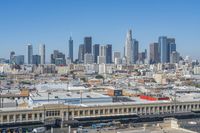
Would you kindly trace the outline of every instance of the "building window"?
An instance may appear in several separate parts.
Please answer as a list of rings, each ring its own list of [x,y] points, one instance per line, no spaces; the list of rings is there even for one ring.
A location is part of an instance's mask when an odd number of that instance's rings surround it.
[[[49,111],[47,111],[46,114],[46,116],[49,116]]]
[[[22,120],[26,120],[26,114],[22,114]]]
[[[130,109],[129,107],[128,112],[131,113],[131,108]]]
[[[124,108],[124,112],[127,113],[127,108]]]
[[[93,110],[90,110],[90,115],[93,115]]]
[[[101,116],[103,113],[103,109],[101,109],[100,112]]]
[[[85,115],[88,115],[88,110],[85,110]]]
[[[14,116],[12,115],[9,116],[9,121],[14,121]]]
[[[16,117],[16,121],[20,121],[20,114],[17,114]]]
[[[4,115],[3,118],[3,122],[7,122],[7,115]]]
[[[83,111],[80,111],[80,116],[84,115],[83,114]]]
[[[64,116],[66,116],[66,111],[64,111]]]
[[[115,109],[115,113],[118,113],[118,109]]]
[[[99,114],[98,113],[98,110],[95,110],[95,115]]]
[[[74,114],[76,116],[78,116],[78,111],[75,111]]]
[[[113,112],[113,109],[110,109],[110,114],[114,113]]]
[[[32,120],[32,114],[28,114],[28,120]]]
[[[39,114],[40,118],[42,118],[42,113]]]
[[[120,107],[119,112],[120,113],[122,113],[122,109]]]
[[[34,114],[34,118],[37,119],[37,114]]]

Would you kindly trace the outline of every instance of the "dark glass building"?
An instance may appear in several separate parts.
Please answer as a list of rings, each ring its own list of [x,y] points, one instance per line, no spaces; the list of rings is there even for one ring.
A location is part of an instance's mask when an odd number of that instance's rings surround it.
[[[93,44],[93,51],[94,63],[97,63],[97,58],[99,55],[99,51],[100,45],[99,44],[95,44],[94,46]]]
[[[73,62],[73,41],[71,37],[70,36],[69,43],[69,49],[68,53],[69,53],[68,57],[70,58],[71,62]]]
[[[84,40],[84,54],[87,53],[92,53],[92,37],[85,37]]]
[[[106,62],[107,64],[111,64],[112,62],[112,45],[111,44],[107,44],[106,47]]]

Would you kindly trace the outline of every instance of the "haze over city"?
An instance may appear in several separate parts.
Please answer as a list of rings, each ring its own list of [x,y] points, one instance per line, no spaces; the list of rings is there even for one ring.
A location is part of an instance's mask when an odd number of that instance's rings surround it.
[[[55,49],[59,50],[67,55],[68,43],[69,38],[71,35],[74,42],[74,57],[77,58],[79,45],[83,43],[83,38],[86,36],[92,36],[92,43],[94,44],[98,43],[103,45],[112,43],[114,51],[119,51],[123,54],[123,49],[125,42],[126,34],[129,29],[133,30],[133,37],[139,41],[139,50],[142,51],[145,49],[149,50],[149,44],[158,41],[158,36],[166,36],[176,38],[177,49],[183,57],[189,55],[195,59],[199,59],[199,53],[200,45],[198,45],[200,41],[200,25],[199,27],[200,19],[200,1],[196,0],[189,0],[185,1],[179,0],[168,0],[164,1],[154,0],[95,0],[97,1],[89,0],[84,1],[82,0],[73,0],[63,1],[44,0],[42,1],[36,0],[25,1],[27,0],[15,1],[5,0],[0,2],[0,42],[1,46],[0,53],[0,57],[9,58],[9,53],[13,50],[18,54],[26,55],[26,44],[31,43],[34,48],[34,53],[38,53],[38,47],[41,43],[46,45],[46,57],[47,62],[50,62],[50,55],[53,51]]]

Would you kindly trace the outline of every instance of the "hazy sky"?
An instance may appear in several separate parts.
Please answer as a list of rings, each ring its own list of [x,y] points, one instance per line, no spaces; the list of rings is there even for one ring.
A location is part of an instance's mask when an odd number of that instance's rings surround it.
[[[133,38],[136,38],[139,42],[140,50],[149,49],[149,43],[158,41],[158,36],[165,35],[169,37],[175,37],[178,51],[183,55],[189,55],[195,58],[200,58],[200,0],[0,0],[0,57],[8,58],[10,51],[14,50],[17,55],[22,54],[26,55],[26,43],[33,43],[34,54],[38,54],[38,46],[42,43],[46,44],[47,56],[47,60],[49,61],[50,54],[55,48],[67,54],[67,46],[69,37],[71,34],[74,41],[74,53],[76,58],[79,44],[83,43],[84,36],[93,36],[93,44],[97,43],[102,44],[113,44],[113,50],[122,52],[125,40],[127,30],[131,28],[133,31]]]

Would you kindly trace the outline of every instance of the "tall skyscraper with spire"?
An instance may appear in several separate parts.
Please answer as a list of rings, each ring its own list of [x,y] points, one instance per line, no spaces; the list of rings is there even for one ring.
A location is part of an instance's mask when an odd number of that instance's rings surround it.
[[[128,64],[132,64],[133,62],[132,63],[133,57],[133,53],[132,49],[134,49],[132,47],[133,43],[132,34],[132,30],[129,30],[127,33],[125,44],[125,55],[127,63]]]
[[[73,61],[73,41],[71,35],[69,41],[69,47],[68,56],[70,59],[72,63]]]
[[[39,47],[39,53],[41,60],[41,64],[45,64],[45,51],[46,53],[45,48],[45,44],[41,44]]]

